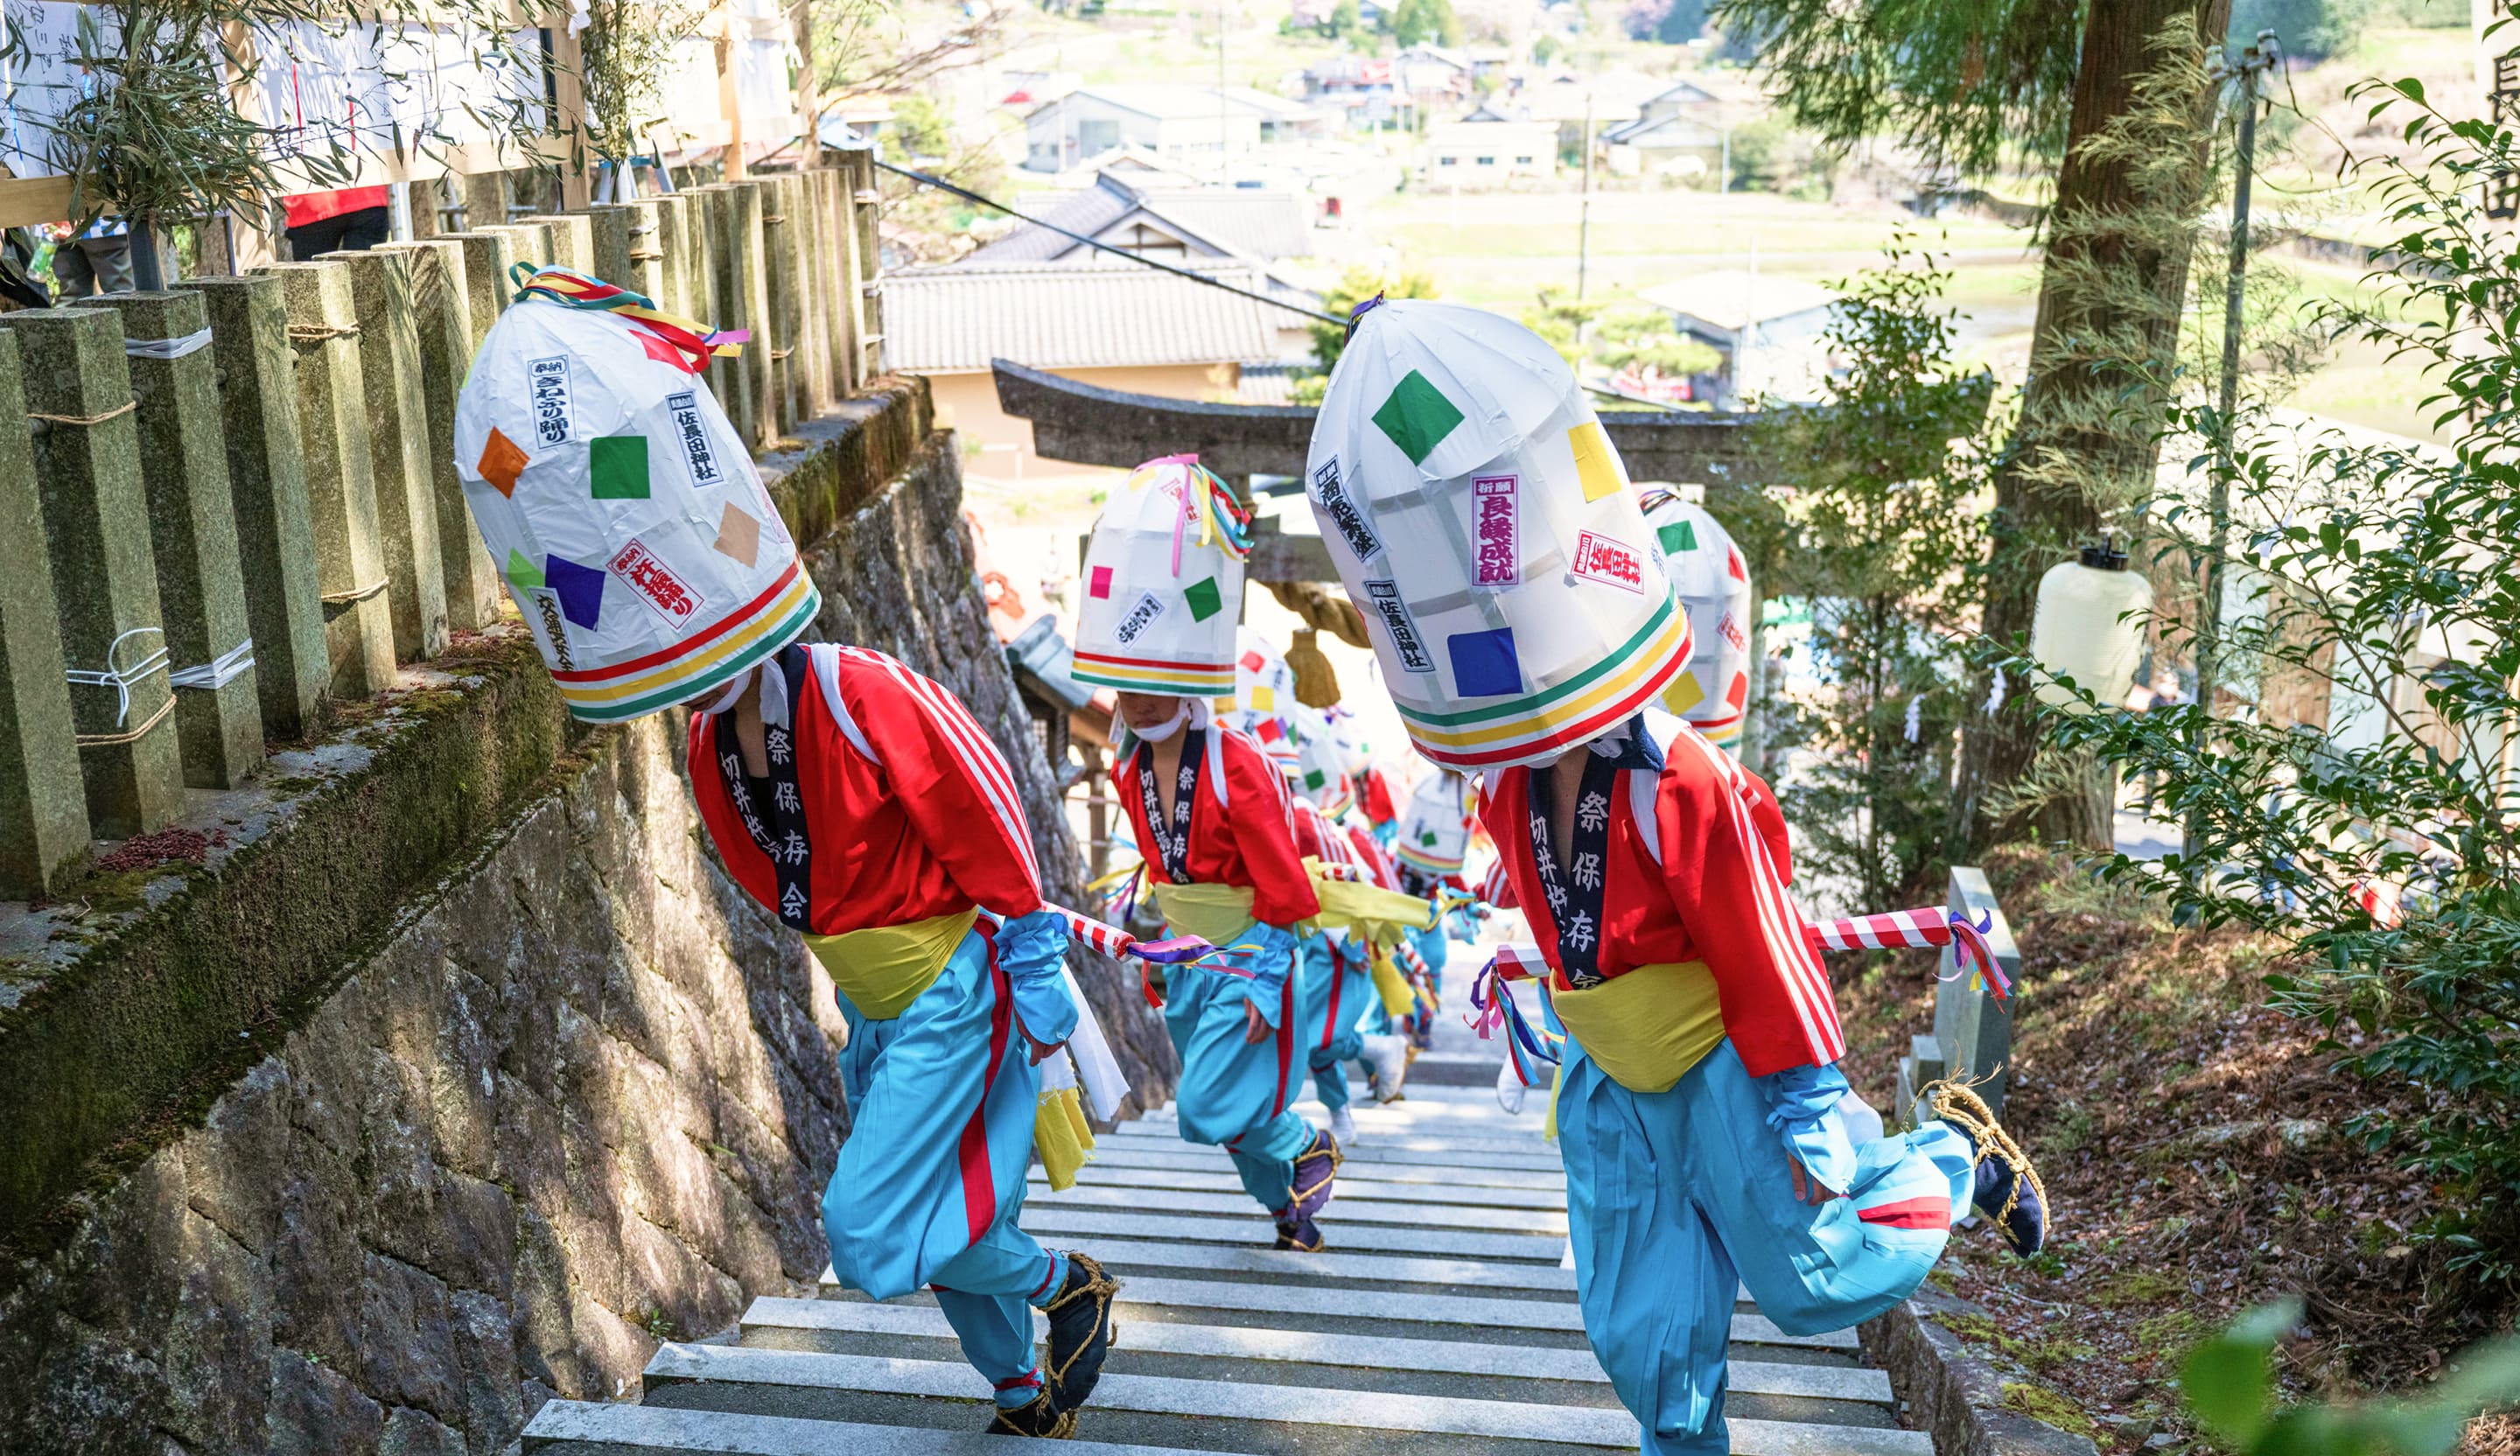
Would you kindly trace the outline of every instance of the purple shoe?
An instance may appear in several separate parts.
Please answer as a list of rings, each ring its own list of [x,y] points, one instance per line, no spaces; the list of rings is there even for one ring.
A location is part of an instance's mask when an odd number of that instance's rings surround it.
[[[1291,1207],[1286,1213],[1278,1218],[1276,1248],[1282,1251],[1313,1252],[1322,1251],[1324,1242],[1319,1230],[1311,1217]]]
[[[1308,1223],[1320,1214],[1331,1199],[1334,1177],[1343,1160],[1343,1154],[1334,1138],[1328,1132],[1317,1130],[1314,1139],[1294,1160],[1290,1210],[1296,1219]]]

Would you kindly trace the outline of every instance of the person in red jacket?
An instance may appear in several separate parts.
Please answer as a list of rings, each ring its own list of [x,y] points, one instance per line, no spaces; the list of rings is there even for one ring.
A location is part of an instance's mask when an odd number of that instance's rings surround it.
[[[387,187],[380,185],[292,195],[283,198],[286,231],[292,258],[302,261],[333,251],[367,250],[386,241],[389,235],[389,200]]]
[[[1165,1021],[1183,1066],[1175,1099],[1183,1139],[1226,1148],[1247,1192],[1272,1214],[1280,1247],[1311,1251],[1323,1247],[1316,1219],[1331,1196],[1339,1147],[1289,1106],[1308,1063],[1295,1046],[1300,1027],[1295,927],[1319,913],[1319,901],[1301,862],[1284,777],[1253,740],[1215,723],[1204,700],[1123,692],[1118,710],[1136,743],[1112,769],[1115,792],[1147,855],[1150,887],[1173,932],[1197,933],[1229,950],[1228,956],[1172,970],[1166,989]]]
[[[789,646],[698,707],[690,723],[688,769],[698,809],[729,872],[745,892],[800,933],[833,978],[850,1032],[840,1065],[853,1120],[822,1207],[834,1272],[842,1284],[881,1300],[930,1288],[971,1361],[997,1391],[992,1432],[1064,1437],[1094,1387],[1109,1344],[1115,1282],[1088,1254],[1049,1251],[1018,1227],[1039,1102],[1037,1065],[1065,1042],[1080,1017],[1062,968],[1068,922],[1044,905],[1028,824],[1010,768],[968,711],[940,686],[877,651],[816,643]],[[1050,1369],[1034,1362],[1033,1306],[1050,1313]]]

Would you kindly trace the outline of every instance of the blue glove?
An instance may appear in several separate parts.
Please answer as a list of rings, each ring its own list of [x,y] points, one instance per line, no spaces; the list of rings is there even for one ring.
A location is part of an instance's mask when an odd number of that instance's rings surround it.
[[[1756,1080],[1770,1102],[1768,1124],[1778,1131],[1786,1151],[1801,1162],[1808,1173],[1830,1190],[1846,1193],[1857,1171],[1855,1151],[1841,1119],[1829,1115],[1851,1088],[1834,1064],[1788,1068]]]
[[[1064,1042],[1077,1024],[1077,1011],[1067,991],[1062,972],[1070,929],[1063,915],[1045,909],[1004,921],[995,935],[999,964],[1008,974],[1016,1012],[1027,1034],[1036,1041],[1053,1045]]]
[[[1275,1029],[1284,985],[1292,970],[1297,938],[1289,930],[1255,922],[1213,958],[1223,966],[1246,977],[1247,998],[1257,1007],[1264,1022]]]

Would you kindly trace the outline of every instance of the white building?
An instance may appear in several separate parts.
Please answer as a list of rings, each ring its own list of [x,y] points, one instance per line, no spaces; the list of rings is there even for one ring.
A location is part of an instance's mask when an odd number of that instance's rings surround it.
[[[1558,126],[1553,122],[1533,120],[1485,105],[1462,119],[1430,124],[1419,157],[1420,183],[1439,189],[1502,187],[1521,182],[1545,181],[1555,176],[1558,164]]]
[[[1026,170],[1059,172],[1124,148],[1140,149],[1165,164],[1213,172],[1223,157],[1248,153],[1262,146],[1324,130],[1326,123],[1304,105],[1247,88],[1148,83],[1083,86],[1026,114]]]
[[[1672,314],[1675,331],[1709,344],[1725,356],[1716,405],[1732,409],[1761,396],[1785,400],[1813,400],[1831,370],[1826,332],[1838,299],[1832,292],[1806,281],[1721,268],[1641,292],[1642,298]]]

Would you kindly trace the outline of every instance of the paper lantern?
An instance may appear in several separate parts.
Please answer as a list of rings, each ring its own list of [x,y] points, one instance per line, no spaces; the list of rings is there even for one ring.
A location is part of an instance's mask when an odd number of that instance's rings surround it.
[[[820,611],[820,599],[743,444],[697,371],[713,351],[692,325],[655,313],[635,296],[564,270],[544,270],[490,329],[459,395],[453,442],[461,482],[473,519],[572,715],[593,722],[624,721],[660,710],[727,682],[799,636]]]
[[[1686,667],[1662,694],[1663,706],[1691,724],[1708,740],[1737,755],[1749,690],[1749,628],[1756,605],[1745,558],[1721,525],[1702,506],[1662,487],[1642,491],[1644,520],[1662,556],[1676,598],[1688,616],[1692,651]]]
[[[2124,705],[2141,658],[2141,620],[2133,614],[2148,611],[2152,603],[2151,585],[2143,575],[2126,569],[2126,557],[2111,546],[2087,547],[2078,562],[2059,563],[2042,576],[2037,594],[2030,654],[2045,671],[2033,688],[2042,703],[2081,712],[2081,701],[2046,673],[2068,678],[2109,707]]]
[[[1247,514],[1224,483],[1187,455],[1150,461],[1134,473],[1098,519],[1088,547],[1073,673],[1080,682],[1160,696],[1226,698],[1236,690],[1238,621],[1249,537]]]
[[[1492,313],[1425,300],[1393,300],[1363,312],[1331,377],[1311,442],[1306,487],[1328,548],[1367,624],[1394,702],[1418,751],[1437,764],[1469,769],[1544,760],[1613,728],[1659,695],[1688,660],[1688,632],[1619,458],[1564,361],[1531,331]]]
[[[1471,810],[1466,780],[1461,775],[1438,768],[1419,779],[1401,814],[1394,850],[1403,863],[1439,878],[1460,875],[1469,846]]]

